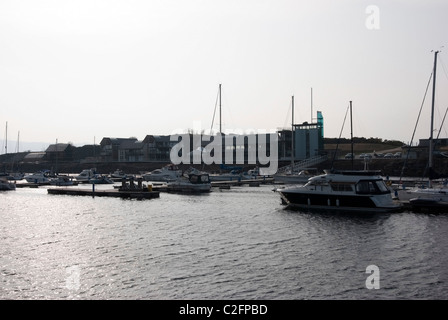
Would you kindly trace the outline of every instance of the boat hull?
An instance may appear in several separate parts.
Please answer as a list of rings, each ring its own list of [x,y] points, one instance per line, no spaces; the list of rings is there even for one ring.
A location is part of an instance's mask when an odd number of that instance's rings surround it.
[[[413,212],[437,213],[448,213],[448,202],[444,201],[436,200],[432,198],[414,198],[409,201]]]
[[[179,183],[171,183],[167,185],[167,190],[171,192],[190,193],[203,193],[210,192],[211,190],[211,185],[209,184],[204,184],[200,185]]]
[[[364,212],[397,212],[403,209],[400,204],[396,204],[387,200],[383,205],[381,198],[379,202],[377,197],[373,197],[369,195],[349,195],[333,194],[302,193],[283,191],[279,191],[281,195],[284,204],[291,208],[310,210],[314,209],[319,210],[351,211]]]
[[[7,182],[2,182],[4,181],[0,182],[0,191],[3,191],[16,190],[16,188],[15,184]]]

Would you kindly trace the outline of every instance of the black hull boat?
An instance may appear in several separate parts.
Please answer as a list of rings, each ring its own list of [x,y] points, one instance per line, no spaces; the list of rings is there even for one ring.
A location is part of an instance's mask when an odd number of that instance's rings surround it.
[[[413,212],[437,213],[448,213],[448,202],[444,201],[437,200],[432,198],[414,198],[409,200],[409,203]]]
[[[394,201],[391,194],[384,181],[377,171],[340,171],[338,172],[329,172],[309,179],[308,183],[302,186],[296,186],[277,190],[280,194],[282,199],[282,203],[289,207],[304,210],[310,210],[372,212],[396,212],[402,210],[402,206]]]

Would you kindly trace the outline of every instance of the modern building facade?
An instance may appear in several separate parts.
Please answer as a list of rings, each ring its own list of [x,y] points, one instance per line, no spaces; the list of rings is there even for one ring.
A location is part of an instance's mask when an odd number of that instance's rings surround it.
[[[282,160],[291,160],[292,152],[294,152],[293,156],[295,160],[302,160],[324,154],[324,119],[321,111],[317,111],[316,122],[311,123],[305,122],[301,124],[292,124],[293,131],[290,129],[279,130],[279,158]],[[294,140],[294,149],[292,146]],[[291,133],[291,132],[293,132],[293,137]]]

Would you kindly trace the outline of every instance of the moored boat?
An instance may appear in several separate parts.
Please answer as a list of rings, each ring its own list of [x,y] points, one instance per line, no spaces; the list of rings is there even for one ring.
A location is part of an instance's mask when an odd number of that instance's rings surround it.
[[[111,173],[110,175],[110,179],[114,181],[121,181],[123,179],[128,179],[135,176],[131,175],[129,175],[124,172],[123,170],[118,169]]]
[[[311,172],[307,170],[302,170],[297,173],[292,174],[289,172],[282,174],[276,174],[272,177],[274,177],[274,181],[277,182],[287,184],[306,184],[309,179],[310,178],[315,176],[316,174],[309,173]]]
[[[163,182],[175,181],[181,177],[182,176],[182,172],[176,165],[170,164],[160,169],[156,169],[150,172],[142,174],[142,178],[146,181],[165,181]]]
[[[96,175],[89,179],[89,183],[92,184],[112,184],[115,182],[108,177],[104,175],[98,174],[96,174]]]
[[[41,184],[49,183],[50,179],[49,178],[49,171],[47,170],[43,171],[37,172],[31,174],[25,175],[24,178],[28,183],[32,183]]]
[[[10,182],[6,179],[2,177],[0,177],[0,191],[2,191],[15,190],[16,188],[15,184]]]
[[[433,169],[434,146],[435,146],[433,137],[434,115],[434,110],[436,95],[436,80],[437,58],[439,51],[435,51],[434,62],[432,77],[433,90],[432,93],[432,98],[430,130],[429,146],[428,151],[428,180],[426,185],[417,186],[410,188],[403,187],[395,189],[396,197],[402,201],[409,201],[412,208],[421,209],[426,205],[430,209],[444,207],[448,202],[448,189],[445,184],[438,187],[434,185],[433,179],[437,175]]]
[[[448,202],[446,201],[441,200],[437,200],[433,198],[427,198],[417,197],[419,198],[414,198],[409,200],[409,203],[413,212],[439,213],[448,213]]]
[[[59,186],[70,186],[75,184],[72,178],[68,176],[63,175],[59,175],[57,176],[49,179],[49,181],[50,185]]]
[[[211,191],[211,185],[210,178],[208,173],[200,172],[196,170],[191,171],[193,172],[186,173],[180,178],[175,181],[169,182],[167,184],[167,190],[172,192],[191,193],[202,193]]]
[[[96,169],[94,168],[90,169],[85,169],[78,175],[74,178],[79,182],[84,183],[88,183],[90,179],[94,178],[96,174]]]
[[[310,178],[306,184],[301,186],[294,186],[282,189],[277,189],[281,196],[285,204],[291,207],[308,210],[312,209],[350,211],[375,212],[392,212],[401,210],[401,205],[393,200],[390,189],[386,186],[385,182],[378,171],[348,171],[328,172],[327,173]]]

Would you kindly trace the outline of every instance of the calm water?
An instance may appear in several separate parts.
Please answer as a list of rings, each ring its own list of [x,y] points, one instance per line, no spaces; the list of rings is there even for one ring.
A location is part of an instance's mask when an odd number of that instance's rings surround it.
[[[435,215],[406,213],[357,215],[351,214],[306,213],[286,210],[281,206],[279,195],[272,191],[273,186],[237,187],[228,190],[216,190],[206,195],[193,196],[161,193],[159,199],[138,201],[109,198],[48,195],[45,188],[0,192],[0,299],[289,299],[448,299],[448,214]],[[380,269],[379,289],[366,289],[366,267],[374,264]]]

